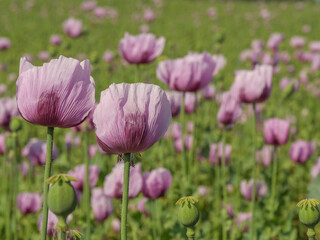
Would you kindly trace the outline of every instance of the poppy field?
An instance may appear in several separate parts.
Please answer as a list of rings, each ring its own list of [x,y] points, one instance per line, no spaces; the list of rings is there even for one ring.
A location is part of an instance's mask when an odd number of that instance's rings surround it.
[[[171,239],[224,240],[273,240],[320,239],[320,126],[319,100],[320,94],[320,27],[318,23],[320,4],[316,1],[237,1],[199,0],[75,1],[2,0],[0,6],[0,193],[0,239],[11,240],[57,239],[108,240],[167,240]]]

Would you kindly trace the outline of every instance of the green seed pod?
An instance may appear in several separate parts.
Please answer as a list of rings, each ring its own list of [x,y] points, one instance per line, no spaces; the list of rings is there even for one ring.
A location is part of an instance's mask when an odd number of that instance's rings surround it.
[[[319,201],[314,199],[306,199],[308,200],[303,200],[298,203],[297,206],[300,207],[299,214],[299,218],[300,222],[307,226],[309,228],[314,228],[317,223],[319,222],[320,218],[320,212],[318,208]]]
[[[186,227],[192,227],[198,222],[199,218],[199,211],[194,197],[185,197],[181,199],[176,203],[180,203],[179,212],[178,211],[178,216],[180,223],[184,225]]]
[[[22,126],[21,121],[17,118],[13,118],[10,123],[10,130],[13,132],[17,132],[17,131],[21,130]]]
[[[60,216],[66,217],[71,213],[73,212],[76,207],[77,202],[77,198],[76,193],[73,186],[71,185],[69,181],[65,181],[61,178],[57,181],[50,187],[48,195],[48,199],[47,203],[49,208],[55,215]]]

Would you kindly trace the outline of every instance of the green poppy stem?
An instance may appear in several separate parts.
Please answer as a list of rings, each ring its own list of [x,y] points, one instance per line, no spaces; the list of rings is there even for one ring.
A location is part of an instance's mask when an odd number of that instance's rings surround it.
[[[12,133],[13,143],[12,148],[13,154],[12,161],[12,177],[14,178],[11,179],[12,183],[12,225],[12,230],[14,238],[12,239],[16,240],[18,239],[17,228],[17,222],[16,201],[17,195],[18,181],[17,183],[18,177],[14,177],[13,176],[15,176],[17,172],[17,133],[15,132]]]
[[[84,192],[84,196],[86,221],[86,239],[90,239],[91,230],[90,219],[90,195],[89,176],[89,154],[88,150],[89,146],[88,135],[88,130],[86,124],[85,124],[84,143],[84,148],[85,168],[85,173]]]
[[[53,139],[54,129],[53,127],[48,127],[47,132],[47,145],[46,162],[45,167],[44,180],[43,185],[44,183],[43,196],[43,210],[42,225],[41,236],[41,240],[46,240],[47,234],[48,211],[47,201],[49,186],[49,184],[45,182],[50,176],[51,175],[52,157]]]
[[[123,188],[122,202],[121,221],[121,240],[127,240],[127,222],[128,202],[129,185],[130,171],[130,161],[131,155],[130,153],[126,153],[125,155],[124,153],[124,169]]]
[[[188,174],[188,160],[186,155],[186,151],[184,145],[184,134],[185,116],[185,110],[184,101],[185,95],[183,92],[182,98],[180,114],[180,120],[182,132],[181,133],[182,137],[181,135],[182,140],[181,138],[182,143],[181,154],[182,167],[183,169],[184,177],[188,184],[189,179]],[[188,185],[187,183],[186,185]]]
[[[256,107],[254,102],[253,105],[253,116],[252,121],[253,119],[252,126],[252,136],[253,156],[253,162],[252,173],[253,183],[251,201],[251,206],[252,218],[250,224],[250,240],[254,240],[256,239],[255,220],[255,210],[256,190],[256,136],[257,132],[256,127]]]
[[[271,194],[271,215],[273,219],[274,213],[274,206],[276,195],[276,188],[277,176],[277,172],[278,164],[276,155],[277,149],[277,147],[275,146],[274,145],[273,150],[272,165],[273,163],[272,170],[272,177]]]
[[[226,240],[227,238],[227,231],[225,221],[226,223],[227,213],[227,193],[226,174],[226,156],[225,152],[226,140],[226,130],[224,126],[222,134],[222,170],[222,187],[223,203],[223,207],[220,206],[221,208],[223,222],[222,227],[222,234],[223,238],[221,239]]]

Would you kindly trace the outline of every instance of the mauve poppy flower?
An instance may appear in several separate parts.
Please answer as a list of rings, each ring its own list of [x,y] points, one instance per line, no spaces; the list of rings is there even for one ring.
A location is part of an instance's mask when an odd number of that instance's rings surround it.
[[[72,133],[68,132],[65,136],[65,139],[64,139],[66,150],[69,151],[71,149],[73,141],[73,138]]]
[[[250,212],[247,213],[239,212],[237,218],[237,226],[239,227],[243,227],[243,232],[247,232],[249,230],[249,226],[247,225],[250,221],[251,222],[252,217],[252,213]]]
[[[102,222],[108,218],[112,213],[113,212],[113,208],[112,199],[106,196],[104,193],[102,188],[93,188],[91,194],[91,206],[93,210],[95,220]]]
[[[73,169],[75,170],[71,170],[67,173],[71,176],[72,176],[78,180],[79,181],[72,181],[71,183],[74,187],[77,190],[82,191],[84,187],[85,175],[85,165],[83,164],[79,165],[78,165]],[[93,165],[89,166],[89,184],[90,188],[93,188],[96,184],[98,180],[100,171],[99,167],[96,165]]]
[[[138,202],[137,207],[138,211],[139,211],[145,215],[145,216],[149,217],[151,214],[147,211],[146,206],[146,204],[148,200],[148,198],[144,198],[146,197],[143,198]]]
[[[148,25],[144,24],[143,24],[139,27],[140,33],[148,33],[150,31],[150,27]]]
[[[193,136],[191,135],[185,135],[184,138],[184,146],[185,150],[190,150],[192,148],[193,142]]]
[[[50,53],[47,51],[42,51],[38,53],[38,59],[42,61],[48,61],[50,58]]]
[[[313,179],[317,178],[320,173],[320,158],[318,158],[316,162],[313,166],[311,170],[311,174]]]
[[[312,52],[319,52],[320,50],[320,41],[313,41],[309,43],[309,50]]]
[[[34,138],[32,138],[22,150],[22,154],[21,152],[22,157],[26,157],[30,160],[33,165],[45,165],[46,161],[47,142]],[[58,156],[58,151],[55,145],[53,143],[52,156],[52,160],[55,160]]]
[[[96,135],[99,146],[108,154],[135,153],[142,152],[146,150],[159,140],[160,140],[167,130],[171,120],[171,108],[165,92],[159,87],[155,85],[142,83],[130,84],[121,83],[123,84],[113,84],[107,89],[101,93],[100,103],[97,105],[93,119],[96,129]]]
[[[305,163],[311,156],[313,152],[313,147],[311,143],[303,140],[299,140],[291,144],[290,152],[289,154],[292,161],[296,163]]]
[[[93,10],[96,6],[96,2],[94,1],[84,1],[86,2],[82,2],[81,6],[82,10],[87,11]]]
[[[227,125],[235,123],[240,116],[241,116],[242,112],[241,106],[237,96],[232,92],[234,91],[228,91],[230,92],[225,92],[222,97],[222,102],[218,113],[217,116],[218,121],[223,124]]]
[[[73,130],[77,132],[81,132],[85,130],[85,126],[86,128],[86,130],[94,130],[95,128],[93,121],[93,116],[95,109],[97,105],[96,103],[91,110],[88,116],[85,121],[86,122],[83,122],[71,128],[73,129]]]
[[[226,66],[227,62],[226,58],[221,54],[217,54],[219,55],[211,55],[212,60],[214,61],[216,65],[215,66],[215,70],[214,68],[213,75],[219,74],[217,73],[220,71]]]
[[[242,62],[244,62],[248,61],[252,63],[252,64],[256,64],[258,61],[258,57],[259,57],[258,53],[253,50],[249,49],[245,49],[247,50],[243,50],[240,54],[240,57],[239,57]]]
[[[34,124],[43,126],[68,128],[79,124],[86,118],[93,107],[95,103],[95,85],[93,80],[90,76],[90,64],[88,60],[81,62],[75,59],[60,56],[59,59],[54,59],[40,67],[35,67],[23,57],[20,61],[20,73],[17,82],[17,102],[19,111],[22,117],[27,121]]]
[[[143,179],[142,192],[145,197],[153,199],[156,199],[160,197],[163,197],[169,188],[171,184],[172,180],[172,176],[170,172],[167,169],[163,168],[160,168],[153,170],[150,172],[144,172],[143,175]]]
[[[119,232],[120,231],[121,223],[119,219],[115,218],[114,220],[113,218],[111,225],[114,232]]]
[[[267,143],[273,145],[279,146],[284,145],[287,143],[289,135],[290,122],[291,121],[274,118],[273,118],[266,120],[264,123],[264,138]]]
[[[189,53],[186,57],[173,60],[169,60],[163,61],[158,64],[156,74],[157,74],[157,78],[168,85],[170,89],[178,91],[182,91],[186,92],[188,91],[193,92],[204,88],[212,81],[215,68],[216,64],[212,58],[213,57],[209,54],[205,52],[201,54],[195,53]]]
[[[19,164],[19,167],[18,167],[24,179],[25,178],[26,178],[28,174],[29,170],[29,164],[26,162],[21,162],[23,163]]]
[[[62,39],[60,35],[54,34],[55,35],[51,35],[50,40],[50,44],[54,46],[57,46],[61,44],[62,43]]]
[[[16,101],[14,98],[1,98],[0,101],[0,126],[3,126],[4,128],[8,128],[11,120],[14,117],[19,115]]]
[[[214,97],[215,93],[215,87],[212,85],[208,85],[207,87],[202,90],[202,94],[204,98],[204,99],[209,100],[210,100]]]
[[[0,134],[0,156],[4,154],[6,149],[6,143],[5,145],[6,137],[4,134]]]
[[[182,147],[183,147],[182,143],[183,144],[181,136],[180,138],[174,140],[174,148],[176,152],[181,153],[182,151]]]
[[[309,25],[305,25],[301,27],[303,28],[301,29],[304,34],[305,32],[305,34],[310,32],[311,30],[311,26]]]
[[[242,70],[237,72],[235,82],[232,87],[232,88],[238,95],[240,101],[245,103],[249,103],[262,102],[268,99],[270,96],[272,84],[272,66],[262,65],[260,66],[256,66],[254,70],[250,71],[246,70]]]
[[[155,60],[162,52],[164,48],[165,42],[165,38],[163,37],[156,39],[155,35],[146,33],[142,33],[138,35],[134,36],[127,33],[125,33],[125,37],[120,40],[119,47],[119,53],[128,63],[135,64],[146,64],[151,62]]]
[[[185,113],[190,114],[194,113],[196,106],[196,94],[192,92],[186,92],[184,98],[184,103]]]
[[[285,52],[280,52],[279,56],[281,61],[285,63],[289,63],[291,60],[290,54],[289,53],[284,51]]]
[[[246,200],[251,201],[252,195],[253,183],[253,179],[249,180],[251,181],[242,180],[240,184],[240,191],[242,195]],[[267,195],[267,187],[264,181],[262,180],[256,180],[256,200],[259,197],[263,198],[264,197]]]
[[[0,95],[1,95],[6,92],[7,88],[8,87],[4,84],[0,84]]]
[[[5,50],[11,47],[11,42],[9,38],[5,37],[0,37],[0,50]]]
[[[256,39],[251,42],[251,47],[255,52],[259,52],[260,53],[263,49],[264,43],[263,41],[259,39]]]
[[[280,81],[280,87],[282,90],[287,89],[285,88],[289,86],[287,85],[293,84],[293,90],[296,91],[299,89],[299,82],[295,79],[286,78],[282,78]]]
[[[304,37],[299,36],[295,36],[291,38],[290,41],[290,46],[294,48],[302,48],[305,44],[306,41]]]
[[[94,15],[99,18],[105,18],[107,16],[107,12],[106,8],[102,7],[96,7],[93,11]]]
[[[103,56],[103,60],[108,63],[110,63],[113,59],[113,55],[112,51],[108,50],[104,52]]]
[[[51,237],[56,235],[57,233],[57,229],[58,217],[53,213],[49,210],[48,213],[47,233],[48,234],[46,235]],[[40,232],[42,228],[42,214],[40,214],[38,220],[38,228]]]
[[[182,129],[180,123],[176,122],[172,123],[172,128],[171,126],[172,131],[172,135],[175,140],[181,138],[182,136]]]
[[[315,72],[320,69],[320,55],[318,54],[317,54],[313,56],[311,64],[311,71],[314,72]]]
[[[309,81],[308,74],[307,70],[304,69],[300,71],[299,75],[299,79],[302,84],[307,84]]]
[[[48,217],[47,232],[47,236],[52,237],[57,235],[57,231],[58,217],[53,213],[49,210],[48,213]],[[38,220],[38,228],[41,233],[42,225],[42,214],[40,214]],[[68,225],[71,220],[72,220],[73,217],[70,213],[67,218],[66,221]]]
[[[82,21],[74,18],[70,18],[65,21],[64,21],[62,26],[65,33],[71,37],[75,38],[81,35],[82,33]]]
[[[144,12],[144,18],[147,22],[151,22],[154,21],[155,17],[155,16],[154,12],[150,9],[146,9]]]
[[[225,164],[228,165],[229,163],[232,148],[230,144],[229,146],[228,143],[223,149],[223,143],[218,143],[220,144],[211,144],[210,147],[209,156],[209,160],[211,164],[215,165],[219,164],[221,167],[223,158],[222,160],[223,150],[224,152],[225,160]]]
[[[198,192],[199,196],[200,196],[204,197],[208,195],[210,191],[209,187],[201,185],[198,187]]]
[[[269,167],[272,161],[272,147],[268,146],[264,146],[257,154],[258,155],[257,160],[258,162],[262,163],[265,167]]]
[[[194,122],[190,121],[187,123],[187,132],[191,134],[193,132],[194,128]]]
[[[273,33],[269,38],[267,43],[267,47],[271,50],[273,51],[277,51],[278,49],[279,44],[284,40],[284,36],[282,34],[278,33]]]
[[[171,108],[172,117],[178,116],[180,112],[181,108],[183,94],[181,92],[175,91],[166,91],[166,94],[168,98]]]
[[[107,196],[120,199],[122,198],[123,186],[123,178],[124,166],[123,162],[121,162],[116,164],[111,173],[105,177],[104,184],[104,192]],[[129,190],[129,198],[134,198],[140,193],[142,188],[143,180],[141,172],[141,163],[139,163],[134,166],[130,168]]]
[[[17,197],[17,205],[20,212],[25,215],[28,214],[34,213],[41,209],[42,205],[42,199],[39,193],[35,193],[25,192],[24,193],[20,193]]]
[[[216,11],[214,7],[210,7],[207,11],[207,15],[212,19],[214,19],[216,16]]]
[[[98,150],[98,149],[97,145],[89,145],[88,154],[89,152],[89,158],[92,159],[96,154]]]

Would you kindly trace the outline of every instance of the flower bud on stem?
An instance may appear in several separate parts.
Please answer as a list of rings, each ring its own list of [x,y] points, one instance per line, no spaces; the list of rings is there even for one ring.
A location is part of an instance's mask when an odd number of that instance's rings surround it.
[[[197,223],[199,220],[199,211],[197,205],[198,200],[192,196],[187,196],[189,197],[183,197],[178,200],[176,204],[180,205],[179,209],[178,216],[180,223],[186,227],[187,228],[187,232],[186,234],[188,239],[195,239],[195,234],[194,227]]]
[[[315,240],[316,238],[316,233],[314,229],[315,227],[318,223],[320,219],[320,212],[318,206],[320,203],[320,201],[319,201],[315,199],[306,199],[301,201],[296,205],[300,208],[299,213],[299,219],[301,223],[308,227],[307,235],[309,240]]]

